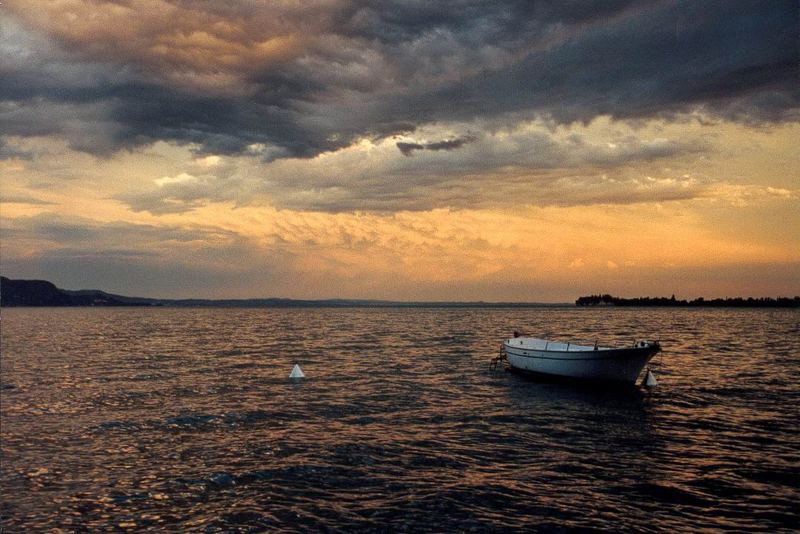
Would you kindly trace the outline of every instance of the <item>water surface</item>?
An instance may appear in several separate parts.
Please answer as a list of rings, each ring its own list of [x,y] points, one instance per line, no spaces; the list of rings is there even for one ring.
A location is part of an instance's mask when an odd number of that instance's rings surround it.
[[[735,530],[790,531],[798,526],[800,493],[800,313],[793,310],[613,309],[544,308],[540,309],[28,309],[2,311],[2,507],[2,531],[143,529],[211,532],[300,531],[464,531],[590,529],[665,531]],[[637,387],[597,388],[534,381],[487,367],[504,337],[515,329],[554,339],[627,345],[638,337],[660,337],[667,351],[655,363],[660,386],[649,392]],[[297,361],[309,378],[294,384],[286,378]]]

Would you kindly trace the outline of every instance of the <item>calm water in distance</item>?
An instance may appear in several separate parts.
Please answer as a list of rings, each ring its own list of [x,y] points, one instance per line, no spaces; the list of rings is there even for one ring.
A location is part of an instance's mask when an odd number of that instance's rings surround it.
[[[208,532],[303,531],[465,531],[606,529],[631,531],[795,530],[800,523],[800,315],[797,310],[667,309],[251,309],[3,309],[2,314],[2,472],[0,479],[2,532],[111,530],[115,529]],[[666,352],[654,363],[660,385],[650,392],[638,387],[590,388],[573,384],[539,382],[488,368],[504,337],[516,329],[542,337],[608,345],[661,336]],[[309,378],[296,384],[286,378],[297,361]]]

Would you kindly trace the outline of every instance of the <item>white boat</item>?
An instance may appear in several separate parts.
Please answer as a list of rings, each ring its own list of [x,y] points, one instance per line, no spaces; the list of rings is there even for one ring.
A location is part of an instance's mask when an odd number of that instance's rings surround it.
[[[507,360],[512,370],[557,377],[635,383],[645,366],[661,349],[659,341],[637,341],[631,347],[615,348],[581,345],[551,341],[529,337],[515,337],[504,340],[501,357]]]

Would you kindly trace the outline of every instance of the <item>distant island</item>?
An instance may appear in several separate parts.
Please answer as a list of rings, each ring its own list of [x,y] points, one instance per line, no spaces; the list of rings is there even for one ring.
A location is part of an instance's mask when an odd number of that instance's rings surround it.
[[[15,280],[0,276],[0,307],[69,307],[86,306],[109,307],[136,306],[185,307],[272,308],[311,307],[343,308],[348,307],[452,307],[519,308],[565,306],[570,304],[563,304],[476,301],[466,302],[422,302],[352,299],[301,300],[281,298],[221,299],[168,299],[122,296],[94,289],[86,290],[70,290],[60,289],[51,282],[42,280]]]
[[[579,297],[576,301],[576,306],[647,306],[670,307],[739,307],[743,308],[758,307],[785,308],[800,308],[800,296],[791,297],[765,298],[742,297],[728,298],[705,299],[701,297],[693,300],[678,300],[673,294],[670,298],[662,297],[619,298],[608,294]]]

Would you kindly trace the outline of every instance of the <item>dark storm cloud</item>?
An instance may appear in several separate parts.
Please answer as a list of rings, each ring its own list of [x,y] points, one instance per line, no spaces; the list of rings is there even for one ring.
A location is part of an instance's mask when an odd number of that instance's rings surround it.
[[[644,7],[658,2],[653,1],[615,0],[596,2],[567,1],[563,2],[533,2],[526,0],[499,2],[488,2],[469,0],[459,0],[448,2],[411,2],[392,0],[380,0],[373,2],[354,2],[340,11],[335,19],[343,34],[365,38],[383,43],[400,44],[413,40],[426,33],[444,30],[460,34],[463,40],[484,45],[487,41],[500,42],[510,42],[516,40],[530,40],[535,30],[541,30],[551,25],[579,25],[625,13],[632,6]]]
[[[662,117],[699,108],[727,119],[749,122],[796,120],[800,97],[798,88],[797,7],[791,3],[725,2],[704,4],[670,5],[619,19],[612,24],[594,25],[552,48],[533,51],[522,60],[496,74],[464,81],[420,97],[413,105],[419,117],[468,120],[473,117],[532,112],[549,117],[560,123],[585,122],[604,114],[619,118]],[[446,106],[447,102],[459,102],[457,106]]]
[[[76,149],[102,154],[164,140],[198,144],[201,151],[227,154],[245,152],[253,144],[268,145],[269,158],[288,156],[307,157],[346,146],[361,137],[378,138],[411,131],[430,122],[489,120],[500,125],[538,116],[562,123],[589,121],[602,114],[624,119],[667,117],[699,109],[713,116],[752,124],[797,119],[798,11],[795,1],[758,2],[744,1],[694,3],[570,2],[566,3],[458,1],[453,3],[357,2],[313,6],[304,10],[287,6],[259,8],[250,2],[212,3],[172,2],[169,22],[152,16],[119,15],[103,3],[73,3],[108,27],[96,26],[88,16],[63,25],[60,11],[40,14],[24,5],[4,7],[0,19],[3,40],[0,64],[0,118],[4,135],[61,135]],[[437,150],[435,142],[422,147],[397,145],[405,155],[421,149]]]
[[[397,142],[396,145],[400,151],[405,156],[412,156],[415,150],[429,150],[433,151],[448,150],[452,150],[457,149],[470,142],[475,140],[474,135],[461,138],[449,139],[436,142],[425,143]]]

